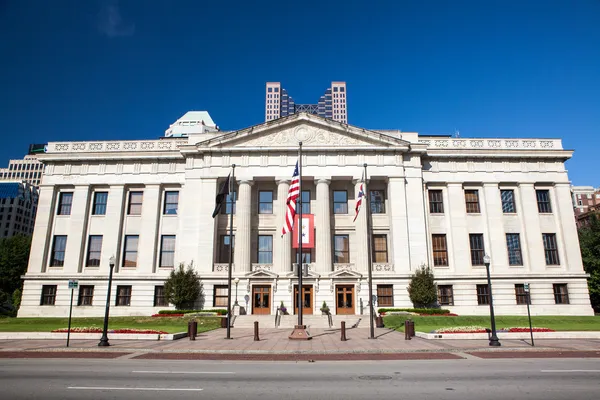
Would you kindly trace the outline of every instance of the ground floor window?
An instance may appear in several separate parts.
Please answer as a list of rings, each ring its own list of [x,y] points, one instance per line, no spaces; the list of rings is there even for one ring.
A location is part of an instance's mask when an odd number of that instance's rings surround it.
[[[131,300],[131,291],[132,287],[130,286],[117,286],[116,306],[130,306]]]
[[[439,305],[444,306],[452,306],[454,305],[453,296],[453,286],[451,285],[438,285],[438,301]]]
[[[55,285],[43,285],[42,288],[42,293],[41,298],[40,305],[55,305],[57,286]]]
[[[524,284],[515,284],[515,288],[516,304],[519,305],[527,305],[528,301],[528,296],[524,288]]]
[[[215,285],[214,287],[213,306],[216,307],[227,307],[228,305],[228,286],[226,285]]]
[[[78,307],[79,306],[91,306],[92,304],[93,299],[94,287],[93,285],[83,285],[79,287]]]
[[[166,301],[164,293],[164,286],[155,286],[154,299],[154,306],[157,307],[165,307],[169,305],[168,301]]]
[[[555,304],[569,304],[569,300],[567,284],[553,284],[553,290],[554,294]]]
[[[393,285],[377,285],[377,303],[379,307],[393,307]]]
[[[489,305],[489,288],[487,284],[481,284],[477,285],[477,296],[478,304],[481,305]]]

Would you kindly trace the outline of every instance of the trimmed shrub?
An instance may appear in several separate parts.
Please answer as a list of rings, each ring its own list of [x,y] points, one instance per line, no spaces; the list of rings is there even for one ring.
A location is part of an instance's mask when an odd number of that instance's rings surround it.
[[[425,308],[379,308],[378,311],[379,313],[396,312],[408,312],[420,314],[435,315],[439,315],[448,314],[451,312],[447,309]]]
[[[161,310],[157,313],[160,314],[181,314],[202,313],[215,313],[218,315],[226,315],[228,310],[224,309],[210,309],[208,310]]]

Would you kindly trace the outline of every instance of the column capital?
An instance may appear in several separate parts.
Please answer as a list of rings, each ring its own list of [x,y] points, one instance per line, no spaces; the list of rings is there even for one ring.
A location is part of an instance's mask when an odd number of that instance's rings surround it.
[[[291,180],[289,177],[285,178],[276,177],[275,180],[276,181],[278,185],[284,184],[288,184],[292,181]]]
[[[315,177],[314,179],[317,184],[325,184],[329,185],[331,182],[331,177]]]
[[[238,179],[237,181],[239,185],[246,184],[250,186],[252,186],[254,185],[254,181],[251,179]]]

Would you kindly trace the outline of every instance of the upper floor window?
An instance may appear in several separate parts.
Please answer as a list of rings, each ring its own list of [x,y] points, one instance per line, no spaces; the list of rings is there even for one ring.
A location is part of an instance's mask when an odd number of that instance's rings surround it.
[[[434,266],[449,266],[448,259],[448,254],[446,238],[446,234],[432,234],[432,240],[433,256]]]
[[[59,215],[70,215],[71,213],[73,194],[72,192],[61,192],[59,195],[59,201],[57,213]]]
[[[373,262],[380,263],[387,263],[388,261],[387,240],[387,236],[379,234],[380,235],[373,235]]]
[[[348,200],[347,191],[342,191],[335,190],[333,193],[333,202],[334,214],[348,214],[348,203],[347,205]]]
[[[128,215],[141,215],[142,209],[143,196],[143,192],[141,191],[131,191],[133,192],[129,192],[129,196]]]
[[[95,192],[94,195],[94,199],[92,211],[92,215],[105,215],[106,213],[107,201],[108,193],[106,192]]]
[[[164,203],[163,214],[168,215],[176,215],[178,211],[179,191],[166,191],[165,194]]]
[[[219,254],[219,263],[225,263],[229,262],[230,256],[230,246],[231,248],[231,252],[232,262],[233,262],[234,253],[235,249],[235,236],[231,236],[231,242],[234,244],[232,248],[230,245],[230,235],[221,235],[220,239]]]
[[[161,235],[161,248],[159,266],[162,267],[174,267],[175,244],[176,240],[176,235]]]
[[[66,248],[67,236],[65,235],[55,235],[53,241],[53,242],[50,267],[62,267],[64,264],[65,252]]]
[[[385,214],[385,190],[371,190],[369,199],[371,211],[372,214]]]
[[[307,191],[303,190],[302,193],[301,203],[302,207],[302,213],[303,215],[310,214],[311,207],[310,200],[310,191]],[[299,210],[299,203],[297,203],[296,207],[297,213]]]
[[[470,243],[471,257],[471,262],[473,266],[484,265],[484,259],[483,261],[485,251],[484,246],[483,234],[469,234]]]
[[[536,193],[538,208],[539,213],[552,213],[552,208],[551,206],[549,190],[536,190]]]
[[[443,200],[443,195],[442,190],[430,190],[428,191],[429,201],[429,205],[430,213],[444,213]]]
[[[349,235],[334,235],[334,263],[350,263],[349,252]]]
[[[125,237],[123,261],[123,267],[129,267],[136,268],[137,264],[138,247],[139,237],[138,235],[127,235]]]
[[[86,265],[89,267],[98,267],[100,264],[101,251],[102,247],[103,235],[90,235],[89,238],[88,248],[87,261]]]
[[[273,260],[273,236],[269,235],[258,235],[258,264],[272,264]]]
[[[464,191],[465,195],[466,209],[467,213],[480,213],[479,196],[478,190],[466,190]]]
[[[507,233],[506,238],[509,261],[509,265],[514,266],[519,266],[523,265],[522,255],[520,241],[520,235],[517,233]]]
[[[557,247],[556,234],[552,233],[542,233],[545,254],[546,264],[549,265],[560,265],[559,255]]]
[[[503,213],[514,213],[516,212],[516,208],[514,195],[514,191],[512,190],[501,190],[501,194],[502,208]]]
[[[273,192],[271,191],[259,191],[259,214],[272,214],[273,212]]]

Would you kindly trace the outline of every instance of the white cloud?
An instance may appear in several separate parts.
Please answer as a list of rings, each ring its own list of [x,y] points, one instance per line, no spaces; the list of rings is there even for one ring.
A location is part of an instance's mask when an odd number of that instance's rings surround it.
[[[119,1],[111,1],[103,4],[98,16],[98,28],[100,33],[110,38],[128,36],[132,36],[135,32],[135,24],[132,22],[128,22],[123,19],[118,2]]]

